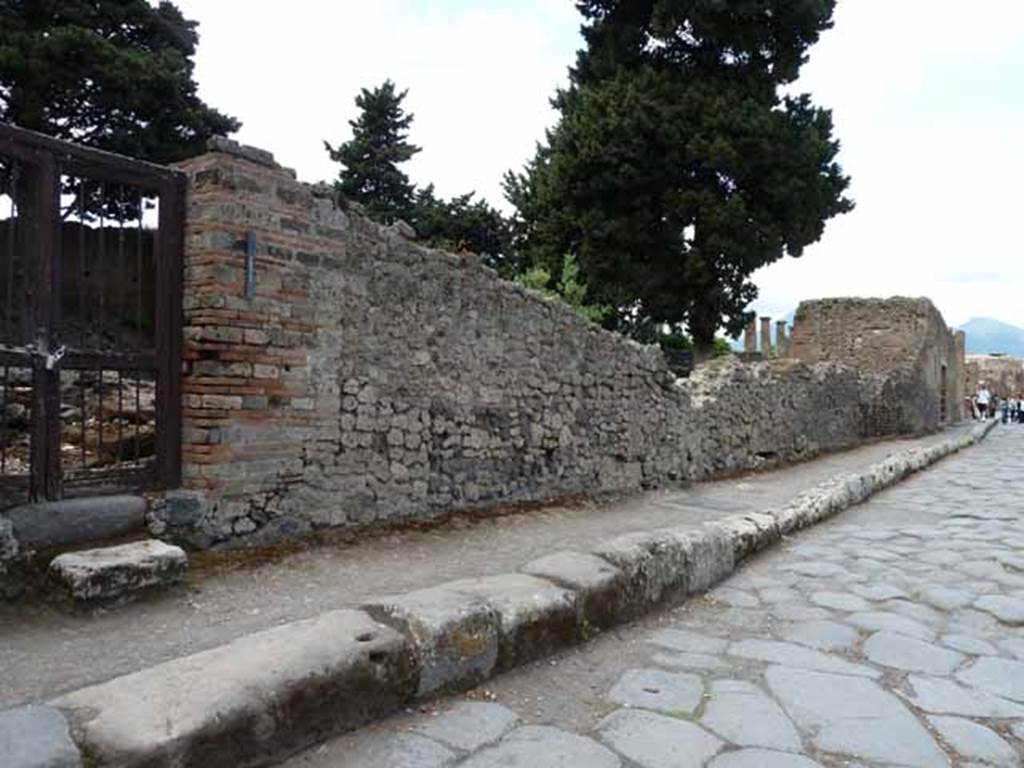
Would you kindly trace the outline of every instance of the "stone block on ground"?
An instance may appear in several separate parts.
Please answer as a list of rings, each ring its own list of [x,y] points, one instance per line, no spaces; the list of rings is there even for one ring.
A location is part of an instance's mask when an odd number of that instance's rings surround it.
[[[171,586],[181,581],[187,567],[187,556],[181,548],[156,540],[147,540],[117,546],[86,550],[59,555],[50,562],[49,571],[51,579],[77,601],[88,602],[104,602],[128,598],[142,591]]]
[[[547,580],[523,574],[503,574],[494,576],[450,582],[443,587],[471,597],[484,599],[498,616],[499,648],[496,671],[503,671],[544,656],[579,642],[582,637],[580,598],[576,592],[555,585]]]
[[[415,732],[459,751],[470,752],[497,741],[516,725],[520,719],[512,710],[495,703],[472,701],[457,701],[430,718],[417,723],[410,728]]]
[[[403,633],[413,641],[421,668],[416,695],[425,696],[444,691],[457,691],[471,688],[490,677],[498,658],[499,625],[497,613],[483,597],[475,597],[440,586],[398,595],[373,598],[362,606],[373,618]]]
[[[688,541],[668,531],[658,531],[650,533],[627,534],[601,543],[595,547],[594,554],[610,562],[622,571],[626,579],[628,603],[621,620],[628,620],[641,615],[654,606],[682,600],[688,592],[688,554],[690,546]]]
[[[41,551],[87,542],[117,537],[145,530],[146,504],[144,497],[129,495],[73,499],[24,505],[7,510],[2,514],[12,523],[16,537],[24,549]]]
[[[746,513],[733,515],[716,522],[707,524],[708,528],[717,529],[732,543],[734,564],[738,562],[780,540],[782,534],[775,516],[767,513]]]
[[[138,766],[238,766],[267,765],[310,744],[391,713],[413,697],[418,671],[410,642],[399,633],[376,622],[362,611],[338,610],[247,636],[223,646],[168,662],[64,696],[50,703],[67,714],[83,752],[97,765]]]
[[[574,590],[580,595],[583,619],[591,625],[604,629],[623,621],[623,614],[628,613],[625,576],[621,570],[597,556],[566,550],[531,561],[521,568],[523,573],[547,579],[560,586]]]
[[[719,527],[708,525],[697,531],[678,530],[677,536],[689,545],[687,558],[688,562],[687,590],[690,595],[703,593],[732,573],[735,566],[734,550],[731,541]]]
[[[50,707],[32,705],[0,712],[0,765],[4,768],[80,768],[82,764],[78,750],[71,738],[67,721],[61,712]]]

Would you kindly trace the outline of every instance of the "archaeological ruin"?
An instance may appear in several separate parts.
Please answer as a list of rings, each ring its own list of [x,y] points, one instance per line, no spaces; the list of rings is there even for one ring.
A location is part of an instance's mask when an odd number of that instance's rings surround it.
[[[963,380],[962,346],[928,300],[811,301],[800,307],[787,356],[746,365],[726,358],[701,367],[690,379],[676,379],[659,353],[589,324],[561,305],[502,280],[470,253],[452,254],[418,246],[405,226],[380,227],[338,201],[331,189],[302,183],[265,153],[222,140],[213,152],[182,165],[189,178],[185,271],[185,339],[183,488],[156,499],[149,514],[153,533],[198,547],[272,542],[328,528],[428,519],[452,511],[547,500],[575,493],[639,490],[798,460],[885,435],[923,433],[958,417]]]
[[[117,228],[90,231],[88,217],[64,225],[62,302],[94,315],[88,296],[95,281],[71,256],[135,266],[119,273],[123,281],[98,297],[98,308],[123,306],[126,353],[72,354],[61,368],[59,437],[65,497],[84,495],[73,482],[122,477],[146,499],[105,507],[111,536],[138,530],[192,548],[255,546],[300,538],[322,531],[435,520],[454,512],[500,510],[579,494],[634,492],[796,462],[886,436],[923,434],[961,418],[965,385],[964,344],[927,299],[838,299],[803,302],[790,329],[765,317],[750,324],[743,354],[710,361],[683,378],[660,351],[598,328],[562,304],[501,279],[470,253],[455,254],[420,246],[408,225],[378,226],[324,185],[303,184],[268,153],[220,138],[207,154],[181,164],[178,176],[139,166],[138,174],[154,173],[162,228],[174,227],[175,189],[183,188],[183,289],[155,292],[146,272],[168,270],[171,237],[158,237],[145,227],[141,191],[134,237]],[[36,548],[82,538],[89,499],[52,502],[45,516],[24,505],[29,453],[34,364],[5,369],[22,377],[5,383],[5,461],[22,473],[3,486],[8,512],[0,517],[0,557],[9,563],[30,557]],[[38,500],[52,499],[44,466]],[[30,350],[5,353],[14,360],[33,360]],[[173,321],[179,300],[183,319],[179,339]],[[151,344],[152,356],[130,351]],[[178,346],[183,374],[176,377]]]
[[[966,360],[966,392],[972,395],[983,382],[991,393],[1001,400],[1020,396],[1024,391],[1024,360],[1008,355],[991,354],[987,355],[967,355]]]

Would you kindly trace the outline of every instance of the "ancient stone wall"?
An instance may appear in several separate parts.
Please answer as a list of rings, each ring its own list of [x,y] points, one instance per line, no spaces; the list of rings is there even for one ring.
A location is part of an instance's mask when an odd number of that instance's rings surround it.
[[[976,391],[980,382],[984,382],[992,393],[1001,399],[1017,396],[1024,392],[1024,360],[1010,356],[996,355],[971,355],[966,357],[967,375],[966,391],[969,396]]]
[[[186,256],[184,489],[170,493],[150,513],[154,533],[199,546],[275,541],[324,528],[424,519],[456,510],[541,500],[580,492],[625,491],[786,462],[904,430],[910,421],[884,397],[891,380],[882,372],[863,373],[829,362],[809,366],[789,359],[746,365],[727,359],[701,368],[688,381],[674,378],[657,348],[644,347],[590,325],[558,302],[542,299],[500,279],[473,257],[424,248],[407,238],[403,225],[384,229],[340,204],[329,189],[301,184],[267,154],[222,141],[217,151],[183,164],[190,179]],[[254,291],[246,297],[246,241],[255,242]]]
[[[808,363],[830,361],[850,366],[863,373],[887,376],[888,397],[892,406],[901,411],[901,431],[917,432],[929,429],[937,423],[957,421],[962,417],[962,404],[966,386],[962,339],[946,326],[940,313],[928,299],[919,298],[863,299],[859,297],[803,301],[797,311],[787,353],[789,357]]]

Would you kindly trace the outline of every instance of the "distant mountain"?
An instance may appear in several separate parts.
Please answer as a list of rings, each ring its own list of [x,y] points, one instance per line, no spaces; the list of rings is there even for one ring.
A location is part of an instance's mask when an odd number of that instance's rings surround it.
[[[966,354],[978,354],[1001,353],[1024,358],[1024,329],[989,318],[973,318],[958,328],[966,333]]]

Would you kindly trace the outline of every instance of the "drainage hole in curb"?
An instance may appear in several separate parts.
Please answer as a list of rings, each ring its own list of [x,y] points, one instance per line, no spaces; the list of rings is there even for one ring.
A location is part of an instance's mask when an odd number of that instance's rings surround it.
[[[369,662],[375,664],[379,664],[384,662],[386,657],[386,653],[379,651],[369,653],[368,658]]]
[[[371,632],[366,632],[368,633],[363,633],[356,636],[356,641],[360,643],[370,642],[374,639],[375,635]]]

